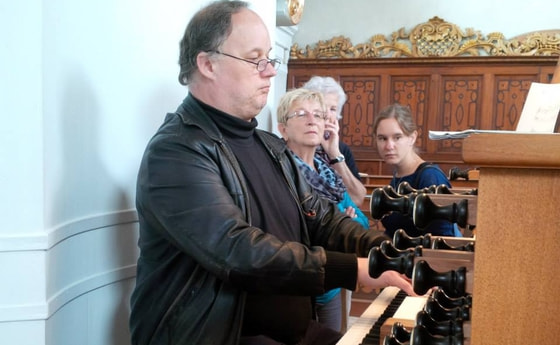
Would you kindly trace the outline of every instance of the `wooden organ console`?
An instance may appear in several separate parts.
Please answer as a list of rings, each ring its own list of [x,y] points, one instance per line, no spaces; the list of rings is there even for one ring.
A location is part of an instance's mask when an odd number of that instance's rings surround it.
[[[476,206],[476,249],[471,273],[472,309],[468,326],[469,337],[465,339],[464,344],[486,345],[505,344],[551,344],[560,342],[558,316],[560,312],[560,269],[556,268],[560,260],[560,134],[529,134],[494,133],[490,134],[475,134],[463,139],[463,160],[467,164],[479,167],[479,179]],[[384,289],[339,341],[338,345],[356,345],[383,344],[383,337],[370,339],[368,334],[374,327],[381,328],[380,322],[387,318],[387,310],[400,308],[390,303],[410,300],[411,296],[404,298],[397,288],[390,287]]]

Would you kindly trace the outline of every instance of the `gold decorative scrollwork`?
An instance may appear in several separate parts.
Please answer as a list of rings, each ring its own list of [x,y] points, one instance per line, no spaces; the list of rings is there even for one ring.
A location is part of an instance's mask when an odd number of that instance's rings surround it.
[[[355,45],[346,37],[338,36],[326,41],[319,41],[312,47],[308,45],[304,49],[300,49],[296,43],[291,47],[290,58],[296,59],[340,58],[344,59],[359,58],[406,57],[445,57],[468,56],[539,56],[560,55],[560,30],[549,30],[525,34],[508,40],[502,33],[494,32],[485,36],[478,31],[468,28],[463,31],[455,25],[435,16],[427,22],[419,24],[407,33],[403,27],[389,37],[379,34],[372,36],[368,42]]]
[[[304,8],[304,0],[289,0],[288,3],[289,10],[288,8],[290,18],[291,18],[293,23],[296,24],[300,23],[301,18]]]

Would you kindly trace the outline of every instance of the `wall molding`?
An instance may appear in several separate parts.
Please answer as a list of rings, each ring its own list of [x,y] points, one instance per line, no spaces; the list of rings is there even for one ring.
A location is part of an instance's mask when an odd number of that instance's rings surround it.
[[[48,229],[42,232],[23,234],[16,233],[0,236],[0,253],[4,252],[23,251],[45,251],[50,249],[70,237],[86,232],[102,228],[138,222],[138,216],[135,209],[128,209],[119,211],[85,217],[62,224],[50,230]]]
[[[67,286],[48,299],[46,303],[41,303],[25,305],[0,306],[0,322],[14,322],[29,321],[46,320],[50,317],[66,304],[77,298],[102,287],[135,277],[136,275],[136,264],[127,266],[89,276],[85,279],[75,282]]]
[[[136,264],[113,262],[114,267],[106,266],[98,272],[92,272],[87,276],[78,278],[74,281],[60,287],[46,298],[45,303],[37,303],[13,305],[8,304],[0,305],[0,322],[14,322],[47,320],[66,304],[84,295],[108,285],[133,278],[136,274]],[[114,228],[118,231],[124,225],[138,222],[138,217],[135,209],[129,209],[86,217],[62,224],[51,230],[47,230],[43,233],[16,235],[18,234],[0,236],[0,255],[9,255],[16,252],[49,252],[69,238],[82,235],[89,232],[109,228]],[[49,276],[43,278],[49,281]],[[41,286],[44,282],[38,282]]]

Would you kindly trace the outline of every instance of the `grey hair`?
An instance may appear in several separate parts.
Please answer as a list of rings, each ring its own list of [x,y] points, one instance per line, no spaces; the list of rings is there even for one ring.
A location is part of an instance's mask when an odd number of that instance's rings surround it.
[[[178,78],[179,82],[183,85],[188,85],[191,80],[194,73],[197,69],[197,57],[200,52],[208,52],[217,51],[230,34],[232,30],[231,25],[231,21],[232,15],[241,11],[241,10],[249,7],[248,3],[244,1],[215,1],[201,9],[195,14],[188,24],[180,43],[180,49],[179,60],[180,72]]]
[[[338,103],[337,120],[342,118],[341,114],[342,108],[347,100],[347,96],[342,87],[334,78],[330,77],[314,76],[306,82],[302,87],[307,89],[316,91],[320,92],[324,95],[331,94],[337,94],[338,98]]]

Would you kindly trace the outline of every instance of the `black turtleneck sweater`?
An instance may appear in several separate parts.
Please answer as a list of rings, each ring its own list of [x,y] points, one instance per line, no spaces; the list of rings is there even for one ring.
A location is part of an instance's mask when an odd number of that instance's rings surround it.
[[[301,228],[299,206],[286,183],[280,167],[273,159],[255,134],[255,129],[258,124],[255,118],[249,122],[227,114],[199,101],[199,103],[219,128],[227,143],[232,149],[242,169],[248,185],[251,221],[251,225],[259,228],[283,241],[301,242]],[[313,300],[311,296],[302,296],[254,293],[248,292],[245,307],[242,335],[266,335],[278,341],[288,344],[296,344],[304,335],[309,322],[313,317]],[[356,283],[357,271],[355,255],[326,251],[327,261],[325,268],[325,291],[338,287],[353,289]]]
[[[249,122],[232,116],[199,102],[220,129],[227,143],[232,149],[244,173],[248,186],[250,207],[251,225],[259,228],[283,241],[301,241],[299,208],[285,181],[280,169],[255,134],[257,123],[256,118]],[[282,342],[290,344],[298,341],[304,334],[309,322],[312,318],[312,300],[310,296],[303,296],[262,294],[249,292],[246,301],[242,334],[247,336],[263,334]]]

